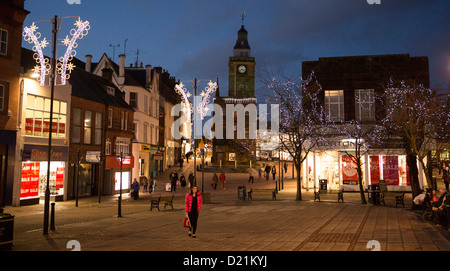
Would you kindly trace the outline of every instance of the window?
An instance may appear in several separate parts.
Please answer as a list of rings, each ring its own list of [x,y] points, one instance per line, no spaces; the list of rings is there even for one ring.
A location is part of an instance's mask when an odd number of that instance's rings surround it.
[[[122,154],[123,155],[128,155],[129,153],[129,140],[126,138],[117,138],[116,142],[115,143],[115,154],[118,155]]]
[[[3,111],[5,107],[4,102],[5,104],[5,86],[1,85],[0,86],[0,111]]]
[[[154,125],[150,125],[150,134],[149,143],[152,144],[153,144],[153,137],[154,129]]]
[[[91,144],[92,139],[92,112],[88,110],[85,111],[84,128],[84,144]]]
[[[343,121],[344,119],[344,99],[343,90],[325,90],[325,107],[326,113],[330,115],[331,120],[336,122]]]
[[[115,96],[115,89],[112,87],[107,86],[107,94],[114,96]]]
[[[121,114],[121,130],[127,131],[128,129],[128,112],[122,111]]]
[[[148,143],[148,129],[149,125],[148,123],[144,123],[143,134],[143,141],[144,143]]]
[[[101,145],[102,139],[102,113],[97,112],[96,114],[95,121],[95,127],[94,144],[97,145]]]
[[[6,30],[0,29],[0,55],[7,55],[7,50],[8,36],[8,32]]]
[[[130,92],[130,94],[129,105],[134,108],[135,108],[139,107],[137,105],[138,94],[135,92]]]
[[[113,109],[109,108],[108,111],[108,128],[112,128],[113,126]]]
[[[133,140],[138,141],[138,122],[134,122],[133,125]]]
[[[111,142],[109,138],[107,138],[105,144],[105,155],[111,155],[111,150],[112,150],[111,146]]]
[[[154,102],[154,98],[151,98],[151,101],[149,107],[149,115],[152,116],[156,116],[154,115],[153,106]]]
[[[355,92],[355,119],[358,121],[374,121],[375,119],[375,103],[374,90],[372,89],[356,89]]]
[[[81,109],[77,108],[73,108],[72,119],[73,119],[72,138],[72,143],[80,143],[81,137]]]
[[[144,110],[145,114],[149,114],[148,109],[149,109],[148,106],[148,98],[145,94],[144,97]]]
[[[30,94],[28,94],[25,114],[26,118],[25,134],[30,136],[47,137],[49,136],[50,128],[50,117],[51,99]],[[53,100],[52,125],[52,137],[61,139],[65,138],[67,114],[67,102]]]

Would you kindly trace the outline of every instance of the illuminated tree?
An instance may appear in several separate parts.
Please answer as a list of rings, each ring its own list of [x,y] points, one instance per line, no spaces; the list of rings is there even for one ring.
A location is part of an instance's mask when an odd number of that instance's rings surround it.
[[[384,103],[386,114],[382,122],[386,129],[391,133],[404,139],[407,152],[415,155],[422,166],[424,170],[428,186],[432,188],[431,162],[430,155],[431,151],[439,151],[449,145],[450,141],[449,129],[450,125],[450,111],[447,102],[439,98],[437,89],[433,89],[427,88],[420,84],[411,83],[403,81],[399,83],[395,83],[391,81],[389,85],[386,89]],[[412,183],[413,196],[419,193],[418,183]]]
[[[279,139],[280,147],[288,151],[293,159],[295,168],[297,173],[297,189],[296,200],[302,200],[301,188],[302,164],[310,153],[320,142],[325,141],[324,135],[330,122],[321,102],[317,97],[321,91],[321,86],[315,78],[314,72],[308,78],[304,78],[300,84],[288,79],[281,81],[274,78],[272,80],[265,82],[266,86],[273,91],[273,96],[268,99],[268,103],[279,105],[280,114],[279,129]]]

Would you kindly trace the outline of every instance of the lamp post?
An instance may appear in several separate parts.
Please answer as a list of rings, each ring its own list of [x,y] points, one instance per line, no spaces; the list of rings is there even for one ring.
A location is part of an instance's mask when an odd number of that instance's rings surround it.
[[[210,79],[205,90],[200,93],[201,98],[201,103],[197,106],[197,96],[198,82],[203,81],[209,81],[207,80],[199,80],[195,79],[187,82],[193,82],[194,97],[193,100],[193,111],[191,108],[189,100],[190,94],[184,86],[182,82],[179,84],[175,85],[175,91],[182,96],[183,102],[185,106],[184,112],[188,118],[188,122],[192,122],[193,129],[194,145],[194,179],[196,182],[196,162],[197,138],[196,138],[197,120],[201,122],[204,118],[207,111],[207,106],[210,101],[210,94],[216,91],[217,87],[217,83],[213,83]],[[204,174],[202,173],[202,179],[201,192],[203,193]],[[204,166],[202,163],[202,172],[204,171]],[[193,113],[193,119],[192,115]]]
[[[118,217],[122,217],[121,209],[122,193],[122,179],[123,161],[123,152],[120,152],[120,191],[118,201]]]
[[[47,170],[47,176],[45,194],[44,213],[43,234],[48,236],[49,220],[50,194],[49,182],[50,180],[50,171],[53,124],[53,111],[54,89],[56,85],[56,80],[57,72],[60,76],[61,84],[65,86],[66,80],[71,76],[69,75],[75,66],[70,62],[76,54],[75,49],[78,45],[75,41],[84,37],[88,33],[90,26],[88,21],[84,22],[77,16],[65,17],[58,18],[55,14],[54,19],[42,20],[49,21],[52,25],[52,56],[49,65],[49,60],[44,58],[43,49],[48,46],[48,42],[45,38],[39,41],[41,34],[35,31],[39,28],[34,24],[41,21],[33,22],[31,26],[24,28],[23,36],[26,41],[34,45],[32,50],[36,52],[33,56],[37,64],[33,70],[38,75],[41,86],[45,85],[46,75],[50,76],[51,97],[50,106],[50,116],[47,161],[48,159]],[[67,36],[62,42],[67,48],[65,54],[59,60],[56,58],[58,35],[60,27],[60,22],[65,18],[73,18],[75,17],[79,19],[74,25],[78,28],[70,30],[71,38]]]

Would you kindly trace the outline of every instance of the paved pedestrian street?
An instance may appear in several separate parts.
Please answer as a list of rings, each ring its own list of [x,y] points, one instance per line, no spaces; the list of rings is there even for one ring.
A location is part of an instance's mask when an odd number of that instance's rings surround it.
[[[213,173],[205,173],[205,182],[204,191],[210,194],[210,204],[204,204],[200,214],[196,240],[189,237],[186,229],[181,225],[184,214],[184,196],[188,190],[176,189],[174,201],[174,210],[160,206],[161,212],[154,208],[150,212],[150,198],[172,193],[163,191],[163,184],[151,195],[142,191],[138,200],[131,199],[128,194],[124,194],[122,204],[122,218],[117,215],[117,196],[103,197],[101,203],[94,197],[79,200],[79,207],[75,207],[75,201],[57,202],[55,214],[55,230],[50,230],[48,236],[42,234],[43,212],[43,205],[15,207],[7,207],[5,212],[15,214],[15,227],[13,251],[68,251],[75,248],[85,251],[369,251],[373,249],[384,251],[450,251],[449,231],[422,219],[422,211],[411,210],[411,194],[405,197],[406,207],[395,207],[395,201],[386,200],[386,206],[382,205],[361,204],[359,193],[344,193],[344,202],[337,203],[337,195],[326,195],[321,198],[321,202],[314,202],[312,190],[302,190],[303,201],[295,201],[296,183],[294,179],[285,179],[284,188],[277,195],[277,200],[271,200],[271,195],[254,195],[252,201],[238,199],[238,187],[274,188],[274,181],[256,177],[254,184],[248,184],[248,174],[240,173],[228,173],[226,189],[213,190],[208,184]],[[67,245],[70,240],[75,240],[79,246],[73,247]],[[368,246],[368,242],[374,242],[374,246]]]

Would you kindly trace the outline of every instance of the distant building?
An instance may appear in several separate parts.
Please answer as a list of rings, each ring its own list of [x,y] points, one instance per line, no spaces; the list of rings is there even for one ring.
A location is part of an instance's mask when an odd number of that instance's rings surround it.
[[[0,208],[6,205],[11,205],[13,201],[14,179],[15,174],[20,166],[16,163],[16,159],[20,156],[20,150],[17,146],[16,142],[18,133],[19,105],[20,94],[23,89],[23,82],[20,78],[20,65],[23,23],[29,12],[24,9],[24,0],[0,1]]]
[[[235,45],[233,49],[233,56],[229,57],[229,74],[228,81],[229,87],[227,96],[221,96],[220,89],[216,90],[216,95],[214,99],[214,103],[220,105],[223,111],[223,115],[226,116],[226,109],[227,105],[243,105],[244,107],[257,104],[255,93],[255,58],[251,56],[251,49],[247,37],[248,33],[243,24],[238,32],[238,37]],[[240,164],[249,165],[251,161],[256,161],[256,140],[250,140],[250,134],[257,131],[249,129],[249,123],[250,113],[240,116],[240,114],[234,113],[234,127],[227,127],[225,118],[223,121],[223,139],[217,139],[217,136],[213,140],[213,153],[212,162],[217,165],[231,165]],[[245,131],[238,131],[245,134],[243,139],[238,139],[238,134],[237,119],[240,117],[245,119]],[[227,129],[233,129],[233,139],[226,138],[226,133]]]
[[[306,61],[302,63],[302,78],[306,79],[313,71],[318,82],[321,86],[321,91],[318,95],[320,101],[335,123],[354,120],[364,124],[373,124],[383,117],[383,108],[375,96],[382,97],[391,79],[397,82],[403,81],[419,83],[429,88],[429,70],[427,57],[411,57],[407,54],[354,56],[336,57],[322,57],[317,61]],[[303,165],[303,186],[308,188],[319,187],[319,180],[326,180],[329,189],[345,186],[345,190],[358,190],[356,169],[346,155],[347,151],[353,151],[352,138],[347,138],[343,135],[335,134],[329,136],[329,143],[325,146],[321,146],[309,155]],[[406,155],[401,141],[392,141],[388,142],[380,142],[379,148],[369,150],[368,154],[364,155],[363,164],[363,178],[364,186],[371,184],[377,184],[380,179],[384,179],[392,190],[405,190],[410,185],[410,181],[406,163]],[[317,91],[318,87],[313,84],[307,91]],[[423,175],[419,173],[420,182],[423,182]],[[419,162],[419,172],[423,172],[420,167]]]

